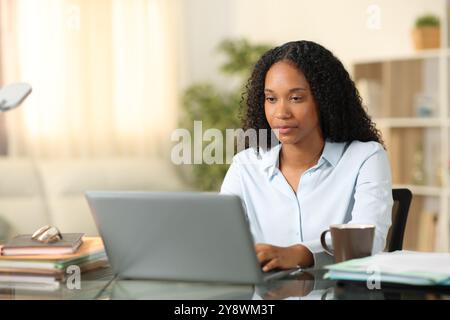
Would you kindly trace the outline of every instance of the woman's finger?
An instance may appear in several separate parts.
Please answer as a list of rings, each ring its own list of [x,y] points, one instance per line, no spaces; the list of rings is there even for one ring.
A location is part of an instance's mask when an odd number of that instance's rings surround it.
[[[258,252],[256,256],[257,256],[258,261],[261,263],[267,260],[266,257],[265,252],[261,251],[259,252]]]
[[[279,259],[277,258],[275,258],[271,260],[266,264],[264,265],[263,270],[265,272],[267,272],[278,267],[279,265]]]
[[[271,246],[266,244],[258,243],[259,244],[255,244],[255,250],[256,252],[263,251],[270,249]]]
[[[258,261],[262,263],[266,262],[272,259],[274,256],[271,250],[262,250],[257,253],[257,255]]]

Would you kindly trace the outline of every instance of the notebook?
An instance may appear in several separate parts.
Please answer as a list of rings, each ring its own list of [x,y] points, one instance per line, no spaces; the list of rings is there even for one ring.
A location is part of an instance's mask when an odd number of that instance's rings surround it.
[[[81,245],[83,241],[82,238],[84,234],[82,233],[66,233],[62,235],[62,240],[52,243],[42,243],[31,238],[31,235],[20,235],[14,238],[4,245],[1,251],[1,255],[5,256],[28,255],[41,255],[64,254],[68,254],[75,253]]]
[[[450,253],[431,253],[407,251],[397,251],[392,253],[381,253],[371,257],[351,260],[324,267],[329,270],[325,277],[329,279],[336,280],[365,281],[372,279],[375,275],[382,282],[412,285],[418,285],[431,286],[435,285],[446,286],[450,285]]]

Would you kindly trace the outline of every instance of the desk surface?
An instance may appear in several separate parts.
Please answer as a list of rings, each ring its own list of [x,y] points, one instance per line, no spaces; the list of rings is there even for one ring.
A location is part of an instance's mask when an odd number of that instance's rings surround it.
[[[380,290],[370,290],[362,284],[342,283],[323,279],[324,270],[310,270],[286,279],[271,282],[267,284],[255,286],[169,281],[143,280],[116,280],[108,268],[82,274],[81,289],[69,289],[65,283],[61,283],[60,288],[52,292],[40,291],[33,291],[21,289],[0,289],[0,299],[22,300],[27,299],[64,299],[89,300],[93,299],[112,300],[116,299],[181,300],[306,300],[313,300],[382,299],[443,299],[450,300],[450,291],[439,291],[434,288],[400,287],[393,287],[382,284]]]

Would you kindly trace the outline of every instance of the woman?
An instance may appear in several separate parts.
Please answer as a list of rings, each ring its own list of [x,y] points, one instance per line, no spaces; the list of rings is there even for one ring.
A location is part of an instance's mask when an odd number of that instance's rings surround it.
[[[284,44],[265,53],[256,64],[247,86],[247,111],[244,120],[244,129],[267,130],[274,133],[278,141],[274,144],[269,134],[266,141],[259,139],[258,144],[239,153],[235,156],[222,184],[221,193],[238,195],[242,200],[254,239],[257,256],[265,270],[318,266],[333,261],[323,251],[319,238],[321,233],[332,224],[351,223],[372,224],[376,226],[373,253],[383,251],[391,222],[392,194],[390,167],[380,134],[363,108],[361,99],[353,82],[340,61],[327,49],[311,41],[298,41]]]

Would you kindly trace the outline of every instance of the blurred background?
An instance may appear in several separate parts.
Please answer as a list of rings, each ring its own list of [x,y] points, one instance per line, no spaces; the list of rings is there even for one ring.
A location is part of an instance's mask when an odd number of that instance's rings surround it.
[[[0,115],[0,238],[5,239],[18,233],[30,233],[44,224],[54,224],[64,232],[97,233],[83,194],[87,190],[194,190],[217,191],[227,168],[226,164],[175,165],[170,159],[174,143],[171,135],[176,128],[186,128],[194,135],[193,121],[201,120],[204,128],[239,128],[241,96],[252,65],[266,49],[289,41],[305,39],[319,42],[340,58],[353,77],[369,113],[383,134],[391,162],[394,187],[408,187],[414,195],[406,231],[404,249],[427,251],[448,251],[450,224],[450,132],[449,87],[450,59],[448,18],[450,13],[449,1],[441,0],[192,0],[0,0],[0,87],[15,82],[29,82],[34,92],[20,108]],[[201,135],[194,138],[206,145]]]

